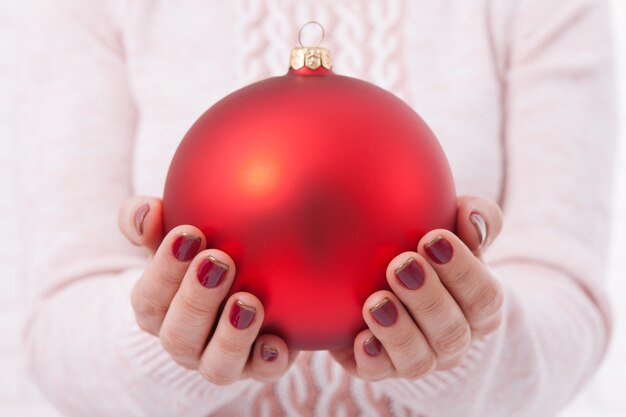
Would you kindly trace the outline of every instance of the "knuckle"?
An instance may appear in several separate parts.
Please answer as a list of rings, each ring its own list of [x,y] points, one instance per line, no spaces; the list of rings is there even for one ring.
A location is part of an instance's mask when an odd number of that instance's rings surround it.
[[[143,317],[139,315],[135,315],[137,325],[140,329],[141,330],[145,332],[153,335],[157,335],[158,331],[159,330],[155,328],[154,324],[147,320]]]
[[[175,357],[172,357],[174,361],[184,368],[190,370],[196,370],[198,366],[198,362],[200,362],[196,359],[184,358]]]
[[[417,379],[424,376],[429,373],[435,368],[436,364],[436,359],[434,354],[428,353],[418,360],[411,364],[403,371],[402,376],[409,379]]]
[[[159,275],[157,282],[161,285],[169,289],[176,290],[180,287],[183,277],[183,273],[178,274],[167,274]],[[162,259],[156,261],[160,263],[166,261]]]
[[[443,290],[438,291],[436,295],[432,297],[428,297],[414,307],[415,313],[422,315],[429,316],[438,316],[444,308],[444,302],[445,294]]]
[[[501,309],[495,316],[493,320],[490,323],[490,325],[486,326],[485,332],[486,331],[489,333],[493,332],[499,328],[503,320],[503,315]]]
[[[159,339],[162,346],[172,357],[181,359],[186,362],[188,358],[194,357],[196,353],[195,348],[174,332],[166,330],[161,332]]]
[[[225,359],[234,361],[239,359],[242,357],[247,357],[250,350],[250,346],[242,344],[240,341],[225,337],[220,337],[215,340],[216,346],[219,352]]]
[[[227,372],[225,368],[218,367],[206,365],[200,367],[198,371],[207,381],[213,384],[221,386],[225,386],[231,384],[234,380],[233,376]]]
[[[390,349],[398,352],[405,353],[410,353],[414,351],[417,345],[417,336],[414,332],[406,331],[401,332],[397,332],[392,338],[389,342]]]
[[[137,315],[149,318],[163,318],[167,312],[168,307],[161,304],[155,300],[144,295],[138,295],[132,299],[134,300],[132,305],[134,310]]]
[[[478,328],[473,330],[473,334],[474,338],[479,338],[487,335],[497,330],[500,326],[502,322],[502,314],[500,313],[493,318],[489,321]]]
[[[452,274],[447,281],[450,285],[455,286],[461,287],[465,285],[472,278],[475,273],[472,262],[464,262],[462,266],[459,267],[458,271]]]
[[[471,341],[471,331],[469,326],[465,320],[461,321],[458,321],[445,328],[444,332],[439,336],[433,344],[433,347],[438,354],[454,354],[464,350],[468,347]]]
[[[185,313],[198,318],[206,318],[209,310],[206,306],[202,305],[202,301],[191,295],[181,290],[180,299],[181,307]]]
[[[460,365],[463,361],[465,357],[464,355],[456,355],[456,356],[446,359],[444,363],[440,360],[437,361],[437,369],[440,370],[449,370],[454,368]]]
[[[474,301],[470,304],[469,311],[472,318],[483,319],[489,318],[495,315],[501,310],[503,303],[503,295],[500,286],[495,283],[490,283],[483,288],[476,296]]]

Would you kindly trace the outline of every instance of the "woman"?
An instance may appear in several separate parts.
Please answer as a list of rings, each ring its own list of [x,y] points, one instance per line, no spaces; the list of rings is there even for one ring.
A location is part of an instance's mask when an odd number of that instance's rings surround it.
[[[26,355],[31,373],[49,399],[68,415],[110,416],[309,415],[493,416],[556,415],[597,368],[609,341],[611,319],[602,286],[608,241],[614,123],[612,61],[606,2],[590,0],[439,2],[381,2],[347,1],[136,2],[59,0],[32,5],[24,51],[22,206],[28,213],[23,224],[32,301],[25,332]],[[391,259],[386,275],[392,291],[375,292],[362,306],[367,329],[356,336],[353,348],[331,352],[291,352],[277,335],[258,335],[264,308],[254,294],[240,293],[224,298],[237,270],[228,254],[208,247],[199,229],[183,225],[163,237],[160,198],[169,161],[187,128],[207,106],[242,85],[286,70],[283,63],[300,24],[313,18],[325,24],[337,72],[370,80],[402,97],[425,118],[443,145],[454,173],[459,200],[457,235],[434,229],[416,243],[416,250]],[[220,323],[210,341],[207,334],[214,322]],[[218,316],[215,308],[225,299],[224,315]]]

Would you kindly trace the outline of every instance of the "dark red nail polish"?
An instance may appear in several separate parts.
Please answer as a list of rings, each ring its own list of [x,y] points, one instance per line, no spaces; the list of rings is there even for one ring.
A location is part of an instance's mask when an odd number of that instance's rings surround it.
[[[178,260],[183,261],[188,261],[192,259],[197,254],[200,247],[202,241],[201,238],[189,236],[188,234],[183,233],[177,238],[172,245],[172,250],[173,254]]]
[[[137,209],[135,213],[134,220],[135,229],[139,236],[143,235],[144,227],[144,221],[150,209],[149,204],[144,204]]]
[[[260,349],[260,353],[261,357],[264,361],[272,362],[273,361],[277,358],[278,354],[278,350],[265,344],[262,344]]]
[[[406,262],[396,269],[395,274],[399,281],[407,288],[411,290],[415,290],[422,286],[425,276],[423,271],[420,265],[413,258],[409,258]]]
[[[393,302],[386,298],[380,302],[370,309],[370,313],[374,318],[381,326],[388,327],[394,324],[398,316],[398,312]]]
[[[232,306],[229,318],[232,325],[236,328],[241,330],[246,328],[250,325],[253,320],[256,313],[256,309],[250,306],[245,305],[242,301],[237,300]]]
[[[380,355],[382,348],[382,343],[374,336],[373,336],[368,339],[364,341],[363,346],[364,350],[368,355],[372,357],[376,357]]]
[[[212,256],[209,256],[201,262],[197,269],[197,278],[202,285],[208,288],[214,288],[220,284],[225,276],[228,269],[228,265],[219,261]]]
[[[448,262],[452,257],[453,253],[453,249],[449,242],[441,236],[438,236],[426,244],[425,243],[424,249],[428,256],[435,262],[439,264],[444,264]]]

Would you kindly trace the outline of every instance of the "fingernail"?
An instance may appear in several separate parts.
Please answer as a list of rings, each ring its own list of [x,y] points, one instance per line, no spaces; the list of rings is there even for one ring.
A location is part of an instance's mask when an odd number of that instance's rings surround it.
[[[178,260],[183,261],[188,261],[192,259],[197,254],[201,244],[202,240],[198,237],[193,237],[185,233],[183,233],[175,240],[172,246],[172,250],[173,254]]]
[[[398,316],[398,312],[394,304],[387,298],[383,300],[370,309],[370,313],[379,324],[384,327],[388,327],[394,324]]]
[[[197,278],[202,285],[208,288],[213,288],[219,285],[222,281],[228,269],[228,265],[219,261],[212,256],[209,256],[202,261],[197,270]]]
[[[439,264],[444,264],[448,262],[452,257],[453,253],[453,249],[449,242],[441,236],[438,236],[433,239],[424,245],[424,249],[430,259]]]
[[[144,220],[148,213],[150,209],[149,204],[144,204],[137,209],[135,213],[134,220],[135,229],[139,236],[143,236],[144,226]]]
[[[400,267],[396,269],[395,274],[399,281],[407,288],[413,290],[417,289],[423,285],[424,279],[424,273],[420,265],[413,258],[409,258],[406,262],[403,263]]]
[[[232,325],[236,328],[241,330],[246,328],[250,325],[253,320],[256,313],[256,308],[249,306],[238,300],[232,306],[229,318]]]
[[[472,212],[469,217],[470,220],[474,225],[478,233],[480,241],[479,248],[483,246],[484,242],[486,241],[487,233],[486,223],[483,217],[480,213],[476,212]]]
[[[374,336],[373,336],[368,339],[364,341],[363,346],[364,350],[369,356],[373,357],[377,357],[381,353],[382,347],[382,343]]]
[[[262,344],[260,350],[261,358],[265,361],[271,362],[275,360],[277,358],[278,354],[278,350],[265,344]]]

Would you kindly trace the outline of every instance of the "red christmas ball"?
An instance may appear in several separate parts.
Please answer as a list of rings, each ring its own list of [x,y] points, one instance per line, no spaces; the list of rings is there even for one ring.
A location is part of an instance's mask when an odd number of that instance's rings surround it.
[[[352,345],[355,335],[365,327],[361,312],[365,299],[375,291],[387,288],[385,273],[389,260],[403,251],[414,250],[420,238],[428,231],[438,228],[455,229],[456,199],[452,175],[446,157],[433,133],[413,109],[389,92],[366,82],[336,74],[324,67],[326,56],[311,57],[310,52],[305,59],[308,66],[297,65],[285,75],[263,80],[232,93],[208,109],[189,130],[180,144],[169,169],[163,197],[164,225],[166,232],[181,224],[194,225],[202,230],[210,247],[223,250],[233,256],[238,271],[230,292],[247,291],[259,297],[264,306],[265,315],[262,332],[281,335],[294,350],[336,349]]]

